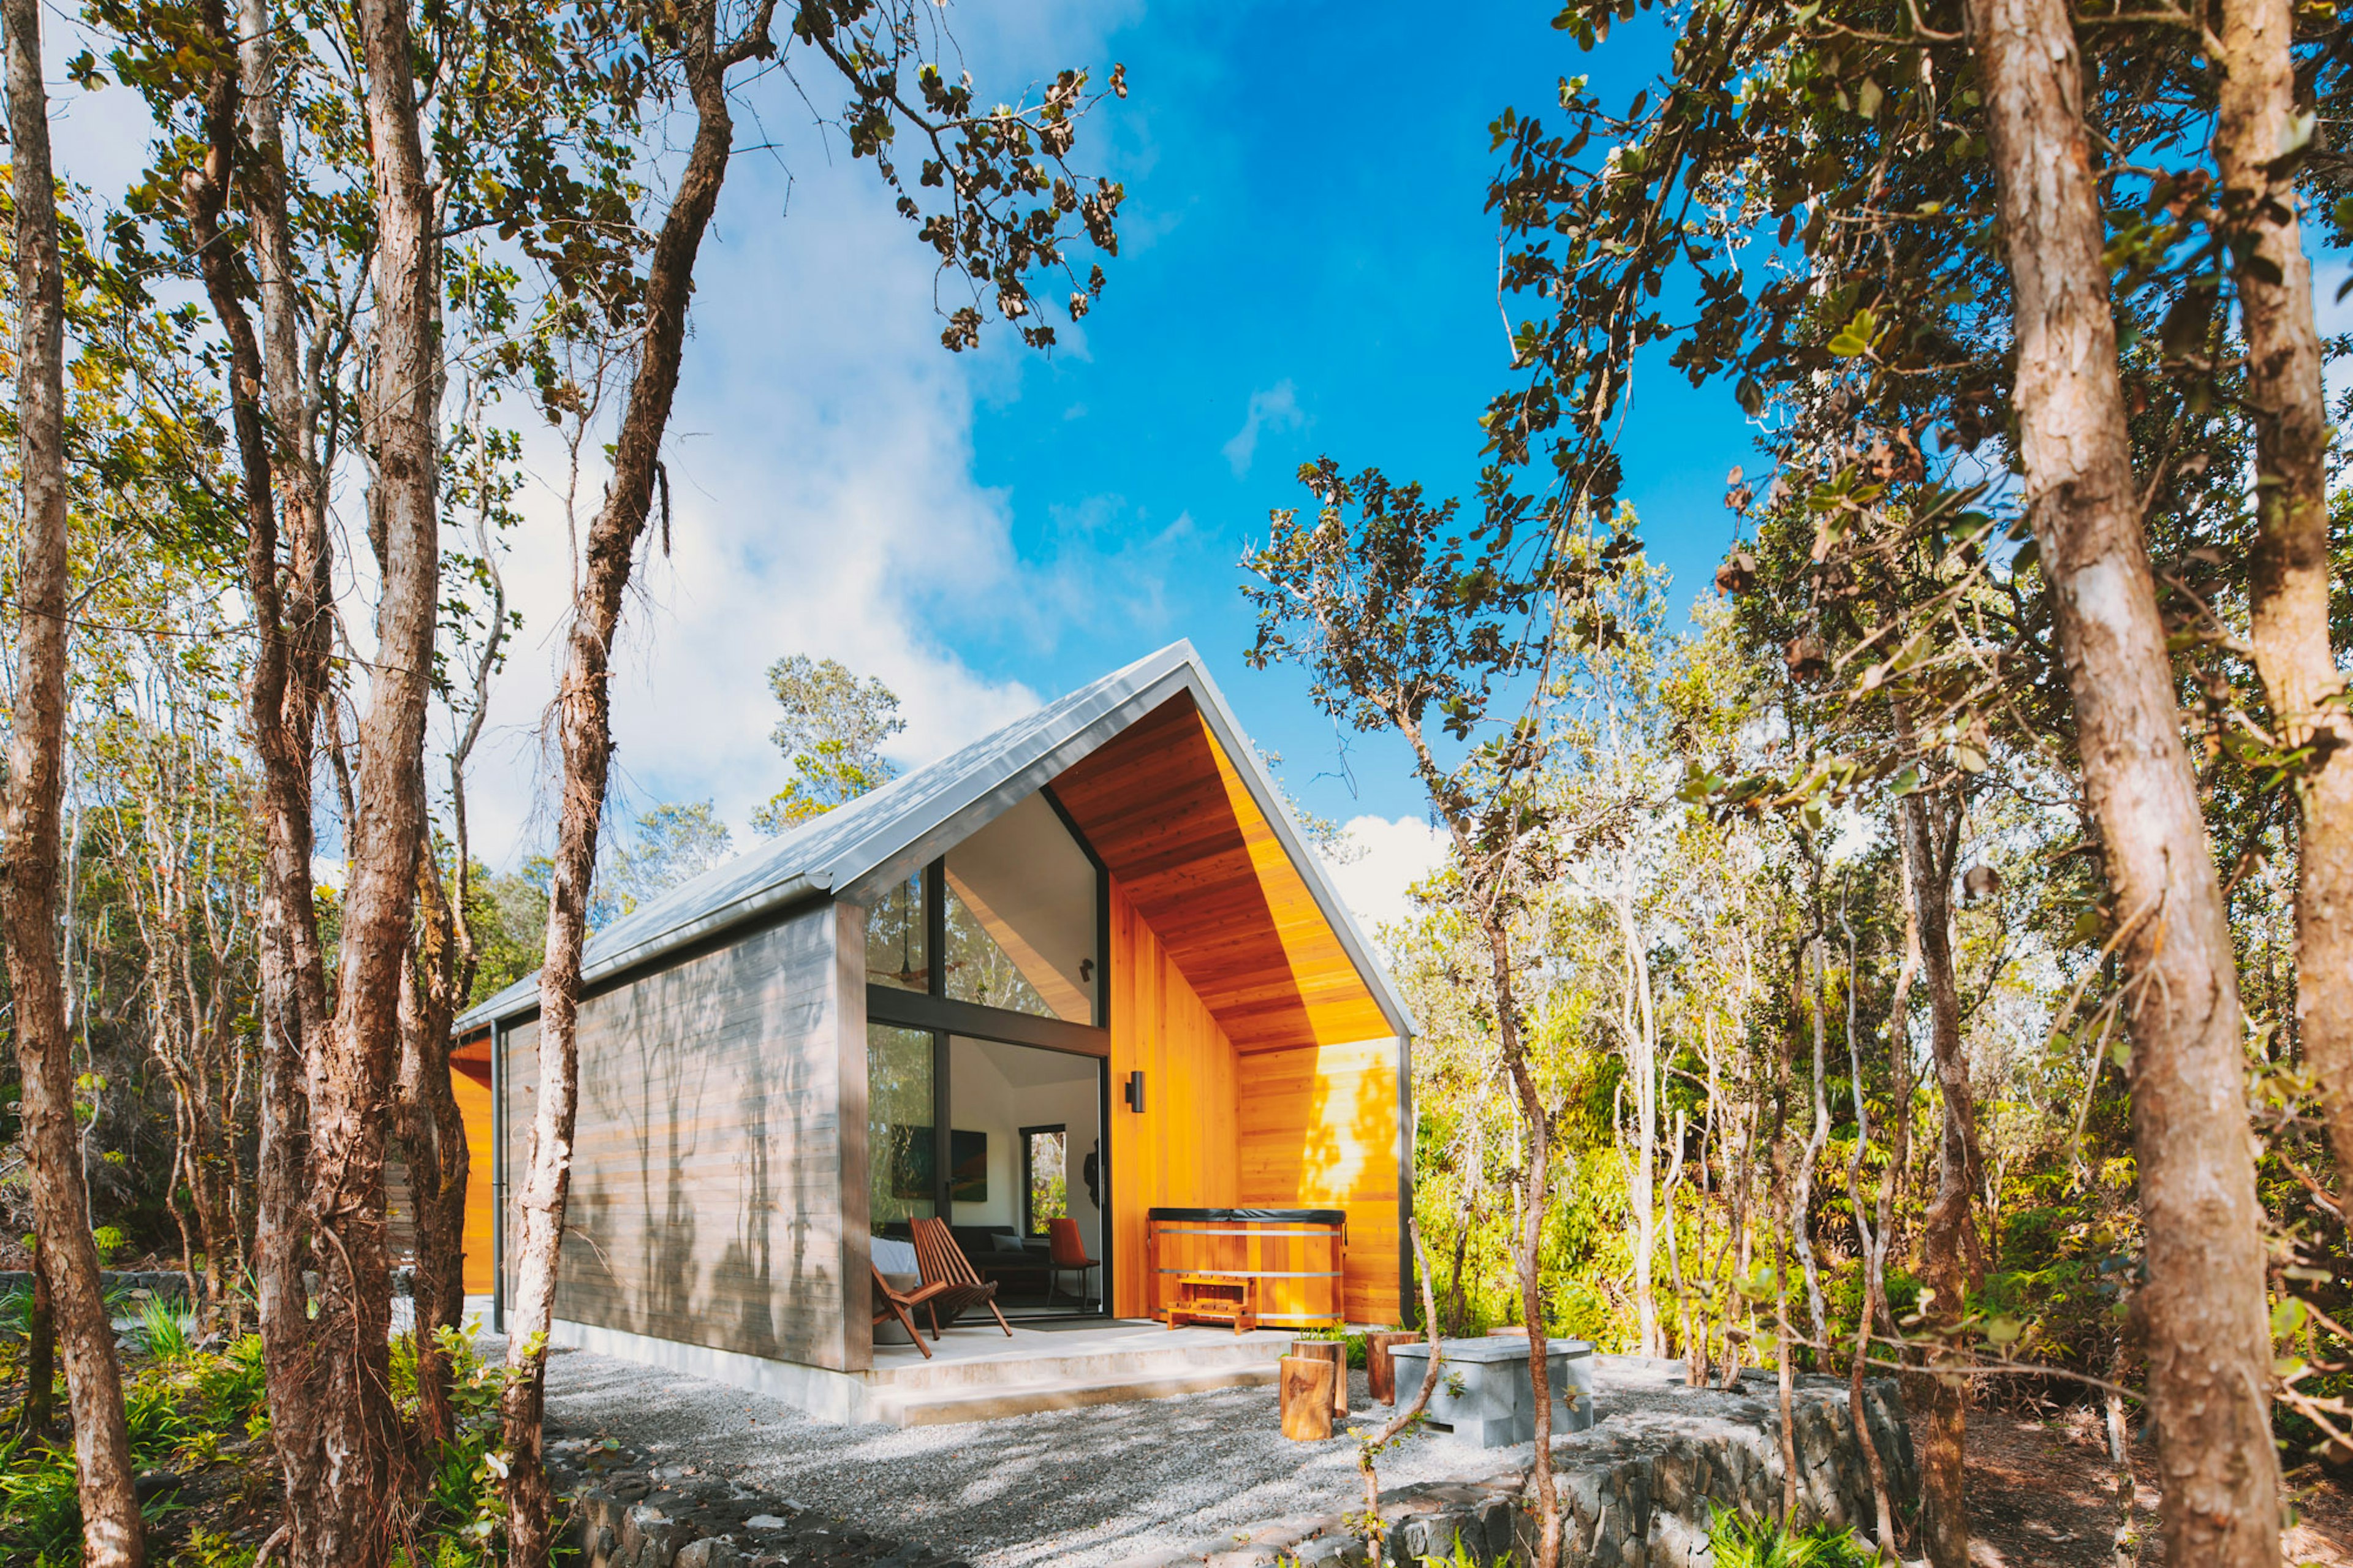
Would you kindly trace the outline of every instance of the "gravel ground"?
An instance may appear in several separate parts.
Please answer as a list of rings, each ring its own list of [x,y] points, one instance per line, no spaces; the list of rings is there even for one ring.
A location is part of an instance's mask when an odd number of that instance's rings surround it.
[[[1276,1394],[1271,1385],[965,1424],[908,1428],[817,1423],[781,1403],[732,1387],[575,1350],[555,1350],[549,1364],[549,1419],[581,1436],[610,1431],[657,1453],[770,1492],[786,1501],[842,1516],[872,1531],[967,1555],[981,1568],[1095,1567],[1154,1549],[1168,1550],[1225,1529],[1290,1515],[1345,1512],[1362,1497],[1352,1442],[1292,1443],[1280,1436]],[[1383,1487],[1491,1471],[1510,1451],[1482,1452],[1443,1433],[1425,1433],[1392,1450],[1380,1468]],[[1355,1373],[1352,1410],[1367,1409],[1363,1373]],[[485,1352],[503,1353],[497,1340],[485,1335]]]

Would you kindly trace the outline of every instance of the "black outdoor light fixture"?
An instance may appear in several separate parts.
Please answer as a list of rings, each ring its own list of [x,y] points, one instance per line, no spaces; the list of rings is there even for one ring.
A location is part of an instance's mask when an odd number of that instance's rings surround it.
[[[1128,1076],[1124,1093],[1125,1102],[1131,1110],[1141,1114],[1145,1109],[1145,1073],[1140,1070],[1133,1070]]]

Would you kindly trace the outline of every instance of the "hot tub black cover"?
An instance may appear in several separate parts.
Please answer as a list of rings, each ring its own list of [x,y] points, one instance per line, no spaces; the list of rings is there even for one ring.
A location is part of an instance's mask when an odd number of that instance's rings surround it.
[[[1205,1208],[1153,1207],[1147,1211],[1148,1218],[1159,1220],[1222,1222],[1227,1221],[1254,1221],[1307,1223],[1340,1225],[1345,1223],[1345,1211],[1337,1209]]]

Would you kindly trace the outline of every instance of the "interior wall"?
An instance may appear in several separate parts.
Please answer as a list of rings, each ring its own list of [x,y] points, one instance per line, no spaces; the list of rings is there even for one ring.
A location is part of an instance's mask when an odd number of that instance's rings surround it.
[[[954,1225],[1019,1226],[1022,1218],[1020,1127],[1061,1123],[1070,1137],[1069,1170],[1071,1212],[1093,1257],[1102,1233],[1101,1214],[1087,1199],[1081,1170],[1085,1154],[1098,1136],[1099,1103],[1093,1060],[1071,1058],[1071,1071],[1085,1073],[1083,1079],[1029,1083],[1012,1081],[995,1058],[1030,1048],[984,1043],[959,1037],[951,1039],[955,1128],[987,1134],[988,1196],[985,1202],[954,1204]]]
[[[1111,885],[1111,1040],[1114,1312],[1128,1318],[1145,1311],[1145,1213],[1154,1206],[1230,1206],[1241,1201],[1237,1177],[1239,1082],[1235,1047],[1114,879]],[[1145,1073],[1145,1110],[1136,1113],[1125,1105],[1122,1088],[1137,1069]]]
[[[1239,1058],[1239,1203],[1252,1206],[1339,1207],[1346,1215],[1344,1307],[1352,1322],[1393,1323],[1400,1320],[1400,1250],[1398,1132],[1399,1100],[1394,1037],[1338,1045],[1315,1045],[1250,1053]]]

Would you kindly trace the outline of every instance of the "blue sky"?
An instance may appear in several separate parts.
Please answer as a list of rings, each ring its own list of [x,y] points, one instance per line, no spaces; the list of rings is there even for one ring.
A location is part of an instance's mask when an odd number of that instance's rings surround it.
[[[1063,688],[1172,636],[1190,636],[1303,801],[1326,816],[1415,814],[1419,798],[1392,746],[1358,742],[1345,780],[1330,725],[1311,710],[1295,677],[1250,672],[1240,658],[1251,633],[1236,563],[1247,542],[1262,537],[1268,508],[1301,499],[1293,470],[1319,453],[1423,479],[1435,493],[1467,493],[1477,468],[1477,413],[1504,382],[1508,358],[1494,289],[1496,242],[1485,201],[1490,122],[1505,104],[1546,108],[1559,76],[1586,68],[1633,93],[1647,51],[1638,43],[1586,59],[1531,5],[1457,7],[1439,26],[1427,7],[1294,5],[1153,9],[1110,35],[1105,47],[1129,66],[1132,97],[1097,112],[1128,192],[1125,245],[1082,355],[1024,366],[984,398],[975,420],[976,479],[1007,496],[1015,549],[1039,563],[1176,531],[1182,546],[1153,556],[1150,587],[1127,581],[1113,549],[1100,605],[1045,627],[987,604],[947,608],[946,633],[968,660],[1046,690]],[[1747,454],[1748,432],[1728,397],[1658,370],[1640,383],[1628,430],[1631,490],[1655,553],[1684,585],[1704,581],[1729,536],[1721,480]]]

